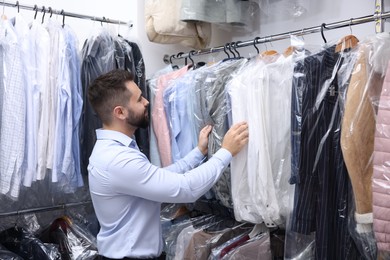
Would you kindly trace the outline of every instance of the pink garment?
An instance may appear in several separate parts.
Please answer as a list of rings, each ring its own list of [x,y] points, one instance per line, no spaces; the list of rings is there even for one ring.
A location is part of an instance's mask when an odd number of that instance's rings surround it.
[[[157,85],[157,90],[155,96],[154,105],[152,111],[153,128],[157,141],[157,146],[158,148],[162,166],[165,167],[172,164],[171,140],[165,111],[164,107],[163,94],[164,90],[169,86],[170,82],[180,77],[185,74],[188,70],[188,65],[180,69],[161,76],[158,78]]]
[[[374,216],[373,226],[378,248],[381,251],[390,251],[390,61],[389,63],[380,98],[376,123],[376,128],[374,152],[374,168],[372,184],[373,196],[373,218]]]

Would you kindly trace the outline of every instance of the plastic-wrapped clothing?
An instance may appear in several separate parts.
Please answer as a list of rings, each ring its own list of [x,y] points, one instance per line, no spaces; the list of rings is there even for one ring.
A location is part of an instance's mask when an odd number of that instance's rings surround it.
[[[208,73],[204,83],[205,95],[206,98],[205,103],[206,110],[212,122],[213,127],[209,136],[208,151],[208,158],[211,158],[221,147],[223,138],[228,130],[228,126],[227,115],[228,113],[226,84],[232,77],[233,72],[237,70],[247,62],[246,58],[238,60],[230,60],[223,62]],[[213,187],[216,199],[220,201],[226,207],[232,208],[231,184],[230,167],[227,167],[221,177]]]
[[[0,84],[0,152],[0,194],[7,194],[14,198],[18,198],[20,190],[20,186],[22,177],[22,166],[24,158],[25,149],[26,123],[25,119],[26,113],[26,107],[22,60],[19,43],[14,29],[9,20],[1,22],[0,33],[0,55],[2,64],[0,70],[2,79]],[[4,78],[2,77],[8,75]]]
[[[226,228],[219,230],[210,230],[206,229],[200,230],[194,233],[191,238],[184,253],[184,259],[207,259],[210,254],[212,249],[224,243],[233,238],[250,230],[250,226],[244,226],[240,225],[235,227],[230,228]]]
[[[172,72],[173,70],[171,65],[167,66],[161,70],[155,73],[147,82],[148,87],[147,88],[149,91],[149,109],[154,107],[154,104],[155,96],[158,90],[157,87],[157,81],[159,76]],[[161,162],[159,153],[157,145],[156,134],[155,136],[154,131],[150,131],[150,141],[149,145],[150,157],[150,162],[154,165],[160,167],[161,167]],[[150,120],[149,129],[154,129],[153,126],[153,120]]]
[[[119,36],[120,37],[115,38],[115,51],[116,69],[123,69],[133,73],[134,77],[134,81],[140,89],[143,97],[149,100],[149,92],[147,89],[145,78],[145,65],[143,59],[142,54],[137,44],[133,42],[128,41]],[[149,147],[149,127],[145,128],[139,128],[135,131],[134,135],[141,152],[145,154],[149,158],[150,154]]]
[[[181,0],[149,0],[145,2],[145,21],[146,31],[149,41],[158,43],[169,44],[177,43],[187,47],[190,47],[196,49],[203,49],[210,43],[211,37],[211,26],[209,23],[199,22],[183,22],[179,19],[181,3]]]
[[[196,1],[186,0],[182,0],[180,12],[180,20],[188,22],[195,21],[199,21],[211,23],[224,24],[229,24],[239,26],[250,26],[250,20],[253,16],[254,5],[258,6],[255,1],[242,1],[232,0],[218,1],[200,0]]]
[[[12,252],[8,250],[3,246],[0,243],[0,259],[5,260],[23,260],[23,258]]]
[[[254,259],[269,260],[273,259],[272,257],[270,237],[269,233],[267,232],[250,239],[243,244],[234,249],[224,256],[221,260],[250,260]]]
[[[387,71],[379,101],[378,112],[376,120],[376,127],[374,153],[373,162],[374,166],[372,183],[373,199],[373,226],[378,250],[390,252],[390,175],[388,166],[388,162],[390,159],[390,84],[390,62]]]
[[[91,234],[88,238],[88,234],[75,224],[67,217],[62,217],[53,221],[49,227],[42,232],[39,238],[46,243],[50,243],[57,244],[62,260],[71,260],[75,259],[79,260],[90,259],[94,259],[94,257],[98,255],[96,244]]]
[[[82,50],[82,54],[81,77],[83,89],[83,104],[82,123],[83,127],[81,130],[81,146],[82,158],[81,165],[82,173],[86,174],[90,156],[94,145],[96,141],[96,135],[95,130],[102,127],[101,121],[89,102],[87,95],[89,86],[97,77],[114,69],[115,67],[115,48],[113,39],[107,31],[102,31],[102,33],[85,41]]]
[[[58,260],[62,258],[58,251],[57,247],[52,247],[44,243],[22,228],[16,227],[15,229],[14,227],[0,232],[0,243],[9,250],[26,260],[33,260],[37,259],[42,260]]]
[[[248,121],[251,141],[232,161],[232,190],[235,216],[238,221],[243,220],[253,223],[260,223],[264,221],[268,226],[285,225],[288,209],[288,179],[290,175],[291,163],[290,124],[292,68],[292,57],[276,56],[270,57],[258,57],[234,75],[228,85],[231,102],[233,123],[244,120]]]
[[[151,112],[152,116],[154,134],[155,134],[160,157],[162,166],[165,167],[172,164],[172,155],[170,133],[169,131],[166,113],[164,107],[164,103],[163,94],[165,90],[172,82],[178,78],[183,76],[188,70],[188,65],[179,70],[166,74],[159,76],[157,82],[157,89],[155,93],[154,105]]]
[[[309,234],[315,231],[315,245],[316,259],[348,259],[357,258],[359,253],[353,240],[348,230],[348,214],[351,207],[349,197],[351,190],[348,175],[341,152],[340,139],[341,110],[338,93],[343,91],[347,87],[348,81],[339,80],[346,75],[340,75],[339,70],[343,63],[353,65],[353,55],[335,53],[335,45],[313,55],[306,57],[301,71],[294,71],[294,75],[305,75],[304,81],[301,86],[302,98],[299,102],[292,102],[293,106],[301,106],[302,115],[300,139],[299,171],[297,176],[299,181],[295,186],[294,207],[292,217],[292,231],[303,234]],[[292,123],[292,132],[297,131],[296,125]]]
[[[375,122],[375,113],[374,108],[371,103],[370,92],[368,85],[374,88],[382,85],[379,75],[372,77],[369,74],[371,69],[368,68],[365,47],[359,48],[359,58],[352,73],[350,83],[346,95],[345,108],[342,125],[341,140],[341,144],[344,160],[350,177],[354,195],[356,211],[355,216],[357,223],[357,231],[361,233],[368,232],[363,230],[361,224],[367,224],[372,223],[372,188],[371,181],[373,170],[372,160],[371,158],[374,148]],[[370,76],[370,84],[367,85]]]
[[[164,105],[171,137],[172,159],[174,163],[179,160],[189,153],[197,145],[198,141],[197,139],[194,143],[192,128],[187,126],[193,125],[194,112],[192,111],[193,107],[192,102],[194,101],[188,99],[190,90],[192,87],[192,80],[197,71],[192,70],[186,73],[186,74],[174,81],[166,88],[163,94]]]
[[[48,124],[48,107],[43,108],[43,103],[49,99],[48,94],[48,89],[49,87],[47,83],[49,79],[48,75],[50,63],[50,55],[49,51],[50,41],[49,34],[42,24],[35,19],[31,24],[29,32],[30,44],[30,48],[34,50],[35,55],[33,55],[34,64],[32,68],[36,68],[30,74],[33,83],[34,93],[33,105],[29,106],[33,110],[38,110],[37,114],[38,118],[36,122],[37,126],[31,128],[31,133],[36,132],[37,144],[36,150],[37,154],[37,166],[31,169],[28,164],[24,178],[23,185],[27,187],[31,187],[32,182],[36,181],[38,173],[37,171],[42,172],[46,167],[47,152]],[[33,115],[36,112],[32,111]],[[32,160],[30,163],[34,164]]]

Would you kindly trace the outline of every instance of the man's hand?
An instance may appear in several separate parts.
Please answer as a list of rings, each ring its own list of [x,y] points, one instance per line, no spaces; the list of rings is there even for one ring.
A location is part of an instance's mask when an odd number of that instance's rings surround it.
[[[248,125],[245,121],[240,123],[234,124],[228,131],[225,135],[223,140],[222,147],[228,150],[234,156],[247,144],[249,139],[249,134]]]
[[[212,127],[211,125],[207,125],[200,131],[198,145],[199,150],[201,151],[203,155],[207,155],[208,151],[208,137],[212,129]]]

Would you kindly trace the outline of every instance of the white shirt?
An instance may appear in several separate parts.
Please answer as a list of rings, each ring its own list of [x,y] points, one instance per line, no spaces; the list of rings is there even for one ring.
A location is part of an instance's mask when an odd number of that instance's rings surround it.
[[[21,52],[19,43],[14,29],[9,20],[0,20],[0,45],[3,55],[0,60],[3,64],[3,75],[1,75],[2,85],[0,89],[1,114],[0,119],[0,193],[7,194],[16,199],[19,195],[22,174],[22,165],[24,160],[25,144],[25,134],[26,122],[25,118],[26,112],[26,102]]]
[[[39,95],[39,91],[34,87],[33,80],[33,71],[35,67],[35,48],[31,45],[29,35],[30,37],[30,31],[28,25],[20,14],[17,14],[15,18],[12,19],[20,44],[21,50],[21,54],[23,58],[23,66],[24,84],[26,96],[26,105],[28,109],[26,109],[26,130],[25,149],[24,175],[23,180],[29,179],[28,180],[32,180],[36,171],[37,163],[37,145],[38,123],[38,119],[39,113],[38,109]],[[31,181],[29,184],[25,186],[31,186]]]
[[[52,64],[52,66],[58,66],[54,72],[57,76],[53,83],[55,88],[53,94],[53,100],[56,99],[55,109],[51,112],[55,114],[54,121],[55,126],[53,136],[51,136],[53,144],[53,150],[52,179],[53,182],[58,182],[61,178],[63,174],[69,174],[70,169],[73,161],[72,154],[72,134],[73,130],[72,119],[72,92],[70,82],[70,72],[69,61],[71,57],[67,51],[66,39],[69,35],[64,31],[66,30],[56,23],[54,33],[51,37],[58,37],[58,46],[53,46],[58,49],[58,53],[52,53],[58,56],[58,64]],[[67,171],[63,171],[64,168]],[[49,139],[49,144],[51,143]]]
[[[232,157],[227,150],[221,149],[205,163],[195,168],[204,157],[197,147],[181,160],[165,168],[159,168],[151,164],[145,155],[139,151],[133,139],[119,132],[101,129],[96,131],[97,141],[91,154],[88,167],[90,192],[96,215],[99,221],[101,228],[97,237],[98,248],[101,255],[111,258],[136,257],[155,257],[160,255],[163,247],[162,240],[162,233],[160,221],[160,207],[162,202],[181,203],[187,203],[195,201],[215,184],[224,169],[229,163]]]
[[[45,176],[46,172],[48,144],[49,123],[50,105],[50,90],[49,81],[50,57],[50,37],[48,31],[44,28],[39,20],[33,20],[30,32],[30,37],[32,44],[31,48],[34,49],[36,63],[34,77],[33,81],[35,88],[39,89],[39,115],[37,143],[38,143],[38,169],[32,180],[43,180]],[[25,186],[31,186],[31,180],[25,178]]]
[[[232,113],[233,123],[244,120],[248,121],[250,140],[247,149],[242,150],[233,160],[231,165],[232,177],[232,193],[235,216],[238,221],[244,220],[253,223],[265,222],[266,226],[284,226],[287,213],[289,193],[288,179],[291,173],[291,146],[290,141],[291,123],[291,92],[293,67],[292,66],[292,57],[287,58],[280,56],[274,63],[262,60],[257,57],[234,77],[229,84],[228,88],[232,103]]]

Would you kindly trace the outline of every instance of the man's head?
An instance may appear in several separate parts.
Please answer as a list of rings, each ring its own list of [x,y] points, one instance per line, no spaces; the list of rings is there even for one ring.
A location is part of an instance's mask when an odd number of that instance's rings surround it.
[[[107,126],[111,125],[115,122],[119,121],[125,123],[133,128],[144,128],[148,126],[149,120],[147,109],[149,102],[142,96],[142,92],[134,82],[133,74],[125,70],[113,70],[95,79],[88,89],[88,98],[93,108],[101,119],[103,124]]]

